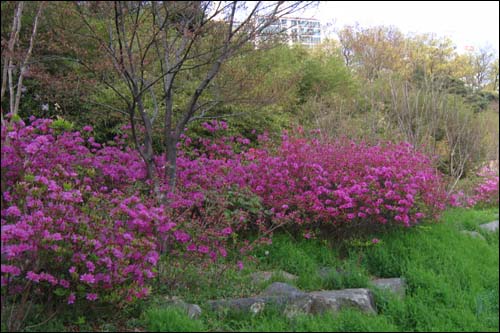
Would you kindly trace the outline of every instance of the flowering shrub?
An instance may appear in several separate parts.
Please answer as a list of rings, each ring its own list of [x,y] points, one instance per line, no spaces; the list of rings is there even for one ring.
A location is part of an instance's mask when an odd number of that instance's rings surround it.
[[[322,142],[316,139],[290,138],[285,135],[281,146],[276,153],[272,154],[265,150],[250,150],[245,157],[254,163],[247,165],[247,174],[260,175],[250,179],[249,184],[255,193],[261,197],[265,206],[269,207],[277,220],[288,220],[300,225],[315,223],[336,225],[358,221],[366,223],[385,223],[392,221],[408,226],[416,223],[424,217],[434,215],[444,208],[444,194],[440,178],[429,159],[416,151],[409,144],[382,144],[371,147],[362,143],[357,144],[346,140],[339,140],[335,142]]]
[[[2,293],[14,295],[21,292],[43,297],[53,293],[59,297],[64,297],[69,304],[82,299],[93,301],[97,299],[111,300],[128,299],[145,296],[148,292],[146,281],[155,276],[154,269],[159,257],[156,234],[159,230],[166,232],[174,227],[165,214],[163,207],[155,208],[146,200],[139,199],[134,193],[133,184],[144,176],[144,168],[133,150],[117,148],[102,148],[89,137],[84,137],[78,132],[64,132],[57,135],[50,120],[33,120],[29,127],[21,121],[8,123],[2,130],[2,183],[6,184],[2,194]]]
[[[227,255],[224,241],[234,234],[229,221],[238,215],[237,211],[227,213],[224,209],[231,209],[216,191],[228,185],[222,183],[216,188],[215,175],[210,175],[210,169],[221,165],[217,160],[201,169],[205,160],[195,161],[181,157],[180,189],[170,198],[170,207],[159,204],[149,192],[142,196],[145,173],[144,165],[136,151],[122,146],[104,147],[94,141],[91,127],[86,125],[83,132],[68,132],[63,120],[33,119],[28,126],[21,120],[7,122],[1,131],[2,153],[2,256],[1,277],[2,295],[15,297],[21,293],[43,301],[52,295],[62,298],[70,305],[78,301],[127,301],[146,296],[149,292],[147,281],[156,276],[156,266],[162,252],[183,253],[213,260]],[[202,178],[190,180],[189,168],[205,173],[205,184]],[[215,199],[209,205],[208,198]],[[123,142],[122,138],[117,138],[117,142]]]
[[[250,148],[236,155],[231,147],[242,138],[222,138],[214,140],[200,139],[201,143],[194,143],[187,139],[187,144],[202,148],[194,149],[189,157],[182,153],[178,161],[180,182],[184,190],[192,187],[201,188],[200,195],[212,189],[227,193],[227,186],[250,190],[261,201],[262,209],[268,213],[267,220],[276,223],[291,223],[302,225],[314,223],[335,224],[349,223],[353,221],[369,221],[383,223],[390,221],[409,226],[427,216],[431,217],[444,208],[445,196],[441,179],[428,157],[417,152],[408,144],[393,144],[387,143],[374,146],[343,140],[328,142],[284,135],[281,145],[276,148],[268,144],[260,149]],[[212,130],[216,132],[217,126],[211,125]],[[267,219],[263,213],[259,220]]]
[[[32,118],[30,126],[21,121],[9,121],[2,129],[2,294],[7,296],[21,293],[44,297],[55,295],[70,304],[80,301],[126,301],[149,294],[148,280],[152,279],[161,254],[189,256],[210,263],[227,256],[227,247],[232,244],[243,248],[248,244],[237,239],[247,231],[269,235],[274,228],[285,225],[304,230],[309,238],[312,227],[361,223],[396,223],[410,227],[425,217],[432,217],[444,207],[444,195],[440,178],[429,159],[406,144],[382,144],[374,146],[342,140],[331,142],[284,135],[280,146],[274,147],[261,135],[262,148],[249,148],[249,141],[240,137],[224,137],[225,122],[205,123],[204,128],[214,135],[212,140],[202,138],[193,140],[184,136],[177,162],[177,187],[168,197],[168,204],[157,200],[144,184],[145,168],[137,152],[122,145],[124,138],[117,138],[117,146],[104,147],[94,141],[91,126],[84,127],[82,133],[73,131],[59,119],[56,127],[52,120]],[[164,155],[154,158],[161,184],[167,183],[163,178]],[[160,190],[167,191],[166,184]]]
[[[474,195],[470,198],[469,203],[472,206],[477,204],[494,205],[498,206],[499,202],[499,177],[498,172],[488,168],[483,168],[477,173],[481,180],[478,185],[474,189]]]
[[[471,177],[471,182],[467,191],[461,190],[450,195],[450,204],[455,207],[473,207],[477,205],[499,205],[499,180],[498,171],[496,171],[487,167],[483,167],[477,172],[476,177]]]

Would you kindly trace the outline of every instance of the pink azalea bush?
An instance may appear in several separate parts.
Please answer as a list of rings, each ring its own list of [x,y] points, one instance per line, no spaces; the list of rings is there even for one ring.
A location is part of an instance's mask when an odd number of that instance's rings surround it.
[[[356,221],[376,222],[384,224],[390,221],[407,226],[417,223],[425,217],[433,217],[443,209],[446,198],[442,181],[431,160],[406,143],[398,144],[385,143],[375,146],[345,140],[329,141],[299,137],[290,137],[284,134],[280,146],[274,147],[268,143],[266,137],[260,137],[264,145],[261,149],[249,148],[238,154],[233,151],[234,144],[242,142],[241,138],[200,139],[197,144],[187,138],[184,146],[195,146],[189,157],[183,152],[179,158],[179,179],[185,189],[193,186],[203,189],[202,194],[214,188],[223,193],[223,186],[233,186],[248,190],[259,199],[263,209],[270,214],[260,214],[258,223],[288,223],[301,226],[309,224],[326,224],[339,225]],[[224,126],[210,125],[213,132]]]
[[[169,198],[169,207],[157,202],[145,184],[146,169],[136,151],[122,145],[124,138],[116,138],[117,146],[103,147],[92,138],[92,127],[85,127],[84,132],[60,131],[53,120],[32,118],[29,126],[21,120],[7,122],[2,128],[2,211],[2,259],[1,274],[2,294],[8,297],[23,293],[42,300],[53,294],[64,299],[69,305],[79,301],[128,301],[146,296],[150,291],[148,282],[156,276],[157,264],[162,253],[183,254],[213,260],[227,256],[226,241],[234,235],[229,221],[234,217],[223,213],[225,205],[217,191],[228,184],[216,186],[215,175],[210,175],[210,170],[218,168],[219,162],[212,163],[207,170],[202,169],[203,165],[186,158],[180,158],[179,190]],[[205,183],[202,179],[190,179],[190,168],[197,172],[207,172]],[[206,204],[209,197],[215,198],[212,204]]]
[[[117,146],[101,146],[92,138],[92,128],[86,126],[82,133],[75,131],[58,131],[52,120],[33,118],[28,126],[22,121],[8,121],[1,131],[2,149],[2,295],[25,293],[43,298],[50,293],[63,298],[66,303],[104,301],[129,301],[149,294],[148,282],[156,276],[156,268],[161,255],[198,258],[209,264],[227,256],[229,247],[248,248],[243,237],[246,232],[257,233],[267,237],[278,225],[308,231],[314,227],[339,226],[352,223],[379,224],[393,223],[408,226],[435,215],[444,208],[445,197],[440,176],[432,166],[432,161],[409,145],[385,143],[375,146],[343,140],[329,141],[284,135],[280,145],[274,147],[265,136],[260,136],[262,148],[249,148],[249,140],[241,137],[224,137],[226,123],[216,121],[204,124],[204,128],[211,133],[212,139],[184,137],[179,146],[177,184],[175,191],[168,191],[167,185],[162,185],[161,191],[169,194],[166,202],[159,201],[149,188],[144,165],[136,151],[125,146],[123,137],[117,138]],[[163,176],[165,158],[162,154],[154,159],[160,183],[167,184]]]
[[[409,226],[416,223],[425,217],[432,217],[444,208],[444,193],[440,177],[427,157],[417,152],[408,144],[393,144],[387,143],[374,146],[343,140],[326,142],[315,139],[291,138],[285,135],[281,145],[276,152],[271,153],[267,150],[250,150],[245,157],[252,162],[248,166],[247,174],[255,174],[260,176],[249,179],[249,187],[262,198],[264,206],[269,207],[274,214],[274,220],[288,220],[297,225],[319,224],[326,225],[339,225],[356,222],[385,224],[391,222]]]
[[[494,205],[498,206],[499,202],[499,178],[498,171],[487,167],[483,167],[477,172],[476,177],[471,177],[473,181],[472,185],[469,190],[465,192],[461,190],[451,194],[449,200],[452,207],[473,207],[477,205],[484,206],[489,206]]]
[[[145,296],[148,292],[146,281],[155,276],[155,267],[159,258],[157,235],[158,230],[166,232],[175,226],[164,213],[163,207],[155,207],[147,200],[140,199],[134,189],[134,183],[144,177],[144,167],[133,150],[107,147],[103,148],[90,137],[84,137],[80,132],[65,132],[56,136],[51,120],[34,120],[28,127],[21,121],[8,123],[2,130],[2,183],[6,185],[2,190],[2,290],[14,294],[21,291],[43,296],[53,292],[62,297],[67,297],[68,304],[83,298],[88,300],[103,299],[129,299]]]
[[[499,178],[498,171],[493,170],[486,167],[480,170],[477,175],[479,176],[481,180],[474,189],[474,194],[469,200],[469,204],[472,206],[477,204],[490,205],[494,205],[498,206],[499,202]]]

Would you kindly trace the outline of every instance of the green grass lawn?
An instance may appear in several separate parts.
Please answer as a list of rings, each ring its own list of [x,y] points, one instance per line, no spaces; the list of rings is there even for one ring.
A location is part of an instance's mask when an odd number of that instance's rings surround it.
[[[195,266],[172,269],[170,273],[177,272],[169,284],[161,282],[151,298],[119,312],[94,309],[81,313],[64,314],[32,330],[88,330],[203,331],[488,331],[499,331],[499,234],[482,232],[478,225],[497,219],[498,208],[488,209],[450,209],[444,213],[440,223],[428,223],[412,228],[370,235],[341,246],[317,239],[295,239],[287,234],[276,235],[272,245],[263,246],[254,251],[255,262],[247,261],[243,270],[239,271],[233,262],[224,269],[222,265],[201,271]],[[402,300],[386,292],[374,290],[378,315],[367,315],[354,310],[345,310],[339,313],[316,316],[302,315],[289,319],[274,308],[266,308],[263,313],[254,316],[230,313],[214,313],[207,310],[206,301],[226,297],[243,297],[256,294],[277,278],[257,286],[250,283],[249,274],[257,270],[282,270],[299,276],[298,280],[290,283],[303,290],[312,290],[369,287],[369,281],[375,277],[404,277],[407,283],[406,297]],[[183,311],[167,306],[166,295],[180,296],[187,301],[199,304],[203,310],[201,318],[191,321]],[[461,229],[479,231],[487,240],[476,239],[461,233]],[[337,269],[324,278],[317,271],[322,267],[333,267]],[[379,244],[371,244],[370,240],[375,237],[381,240]]]

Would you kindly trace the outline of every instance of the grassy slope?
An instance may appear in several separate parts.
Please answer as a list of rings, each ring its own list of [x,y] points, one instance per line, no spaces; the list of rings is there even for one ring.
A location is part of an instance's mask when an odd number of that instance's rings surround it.
[[[443,223],[435,223],[373,236],[381,239],[381,243],[367,247],[351,246],[347,252],[342,251],[342,259],[337,246],[329,246],[326,242],[318,240],[295,240],[289,235],[278,235],[271,246],[261,247],[254,254],[260,259],[259,263],[248,263],[242,272],[232,268],[227,269],[222,273],[205,272],[201,274],[193,268],[185,269],[179,281],[171,291],[160,287],[156,295],[145,303],[125,309],[118,315],[109,313],[105,319],[101,310],[92,315],[85,311],[86,324],[75,324],[76,315],[54,320],[36,330],[59,330],[63,319],[67,330],[131,330],[135,328],[151,331],[386,331],[498,331],[499,327],[499,266],[498,233],[490,234],[482,232],[478,225],[495,219],[498,208],[482,210],[451,209],[445,212],[442,218]],[[405,277],[408,285],[405,299],[401,301],[389,294],[376,291],[376,304],[379,312],[377,316],[364,315],[354,310],[346,310],[336,315],[310,316],[299,316],[289,320],[271,308],[256,316],[245,316],[231,313],[217,314],[204,310],[203,316],[198,320],[193,321],[177,310],[165,306],[164,293],[179,295],[191,302],[196,302],[204,307],[204,301],[224,297],[240,297],[254,294],[273,281],[255,287],[249,281],[248,274],[255,270],[281,269],[300,276],[295,285],[304,290],[332,289],[369,286],[369,280],[373,277]],[[335,267],[338,271],[323,279],[318,276],[317,269],[323,266]],[[485,241],[461,234],[459,230],[478,230],[486,237]]]
[[[498,331],[498,296],[499,268],[498,234],[484,234],[486,242],[460,233],[460,229],[480,231],[478,224],[493,220],[498,210],[475,210],[453,209],[444,213],[441,224],[429,224],[409,230],[403,230],[378,236],[382,243],[364,248],[352,248],[347,258],[339,259],[338,251],[331,248],[325,251],[326,244],[316,240],[294,240],[288,235],[277,236],[272,245],[258,249],[255,255],[261,258],[259,269],[281,269],[300,276],[296,285],[305,290],[356,287],[367,287],[372,276],[387,277],[404,276],[408,284],[407,297],[401,301],[385,293],[375,292],[379,316],[364,315],[353,310],[345,311],[335,316],[325,315],[320,317],[302,316],[290,320],[271,309],[256,317],[231,315],[218,316],[207,312],[199,322],[201,328],[206,330],[257,331],[473,331]],[[225,285],[226,296],[231,296],[231,290],[238,290],[240,294],[252,293],[250,289],[244,287],[245,281],[236,272],[228,272],[221,282]],[[327,279],[321,279],[316,272],[320,266],[341,267],[343,272],[331,274]],[[146,314],[145,320],[150,330],[158,329],[161,317]],[[222,291],[215,286],[205,285],[205,294],[220,295]],[[192,300],[202,300],[186,291],[185,295]],[[246,269],[251,272],[253,266]],[[163,325],[162,330],[169,328]]]

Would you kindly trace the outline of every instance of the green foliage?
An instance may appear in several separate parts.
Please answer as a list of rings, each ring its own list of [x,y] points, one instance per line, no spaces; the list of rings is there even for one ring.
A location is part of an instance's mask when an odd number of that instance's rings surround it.
[[[249,194],[247,195],[243,194],[239,191],[227,191],[228,201],[230,205],[232,209],[235,210],[242,209],[251,213],[256,214],[263,209],[261,202],[261,200],[258,196]]]
[[[322,289],[334,290],[338,289],[353,288],[367,288],[370,278],[368,273],[365,268],[357,265],[355,259],[343,262],[341,266],[330,271],[328,275],[323,280],[321,285]]]
[[[55,119],[49,127],[53,128],[56,134],[60,134],[64,132],[69,132],[73,130],[74,126],[75,125],[71,122],[66,120],[61,117],[58,116],[56,120]]]
[[[13,114],[15,115],[12,115],[11,121],[14,122],[18,122],[22,119],[21,118],[18,114]]]
[[[254,294],[258,291],[257,287],[250,283],[250,277],[246,274],[247,268],[240,272],[235,263],[225,261],[221,261],[209,267],[199,266],[195,263],[184,262],[183,260],[168,260],[161,269],[159,274],[163,277],[159,279],[161,283],[152,294],[166,294],[176,296],[182,295],[183,299],[192,303],[199,303],[210,299],[240,297],[245,297]],[[238,254],[230,253],[227,257],[233,257],[237,260],[241,259]],[[153,304],[158,300],[152,299]]]
[[[299,83],[299,98],[304,101],[311,97],[318,97],[331,95],[333,93],[347,96],[352,92],[355,83],[348,69],[341,58],[337,56],[327,55],[323,52],[306,58],[303,65],[303,72],[302,77]]]
[[[470,94],[465,98],[467,102],[472,108],[476,113],[479,112],[485,111],[490,104],[491,101],[495,100],[495,96],[493,93],[482,91],[478,91]]]
[[[353,310],[345,310],[335,315],[327,314],[315,317],[309,316],[298,316],[292,323],[294,330],[292,331],[301,332],[382,332],[397,332],[398,328],[390,322],[387,318],[374,316],[365,315]]]
[[[182,309],[166,307],[168,308],[156,308],[150,309],[145,312],[145,320],[148,331],[153,332],[198,332],[206,330],[204,324],[199,320],[190,319]]]
[[[249,331],[258,332],[355,332],[375,332],[398,331],[396,326],[392,324],[384,317],[370,316],[365,315],[353,310],[345,310],[335,314],[327,314],[314,316],[302,315],[298,315],[292,318],[288,318],[282,315],[275,309],[271,307],[266,307],[263,312],[255,316],[249,315],[230,316],[223,318],[223,320],[212,322],[213,329],[217,330],[221,329],[225,331],[238,331],[245,332]]]

